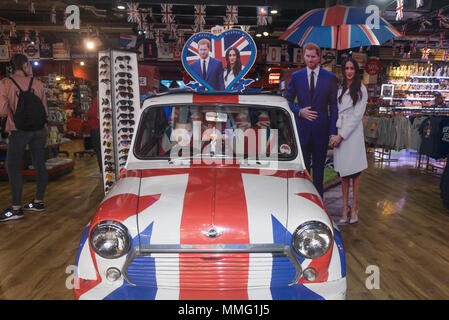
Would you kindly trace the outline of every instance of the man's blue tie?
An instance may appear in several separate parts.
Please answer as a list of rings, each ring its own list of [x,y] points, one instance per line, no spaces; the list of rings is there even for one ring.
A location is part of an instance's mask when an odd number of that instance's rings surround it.
[[[203,67],[202,76],[205,81],[206,78],[206,62],[207,61],[203,60]]]
[[[313,98],[314,92],[314,71],[311,72],[310,88],[311,97]]]

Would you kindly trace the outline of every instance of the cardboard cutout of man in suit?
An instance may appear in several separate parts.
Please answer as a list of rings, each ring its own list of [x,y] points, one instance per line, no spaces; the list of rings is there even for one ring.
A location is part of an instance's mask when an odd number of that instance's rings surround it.
[[[338,117],[337,96],[338,86],[336,76],[332,73],[322,69],[319,65],[321,57],[321,51],[319,47],[313,43],[309,43],[304,46],[304,56],[307,67],[292,74],[287,90],[286,97],[289,103],[291,109],[294,113],[304,159],[307,170],[313,169],[313,182],[319,194],[323,197],[323,188],[324,168],[327,152],[328,143],[337,135],[336,121]],[[296,96],[298,100],[297,105],[293,104]]]
[[[193,62],[190,66],[193,71],[203,80],[215,90],[218,91],[224,91],[225,89],[223,77],[223,67],[221,61],[213,58],[209,56],[210,48],[210,43],[208,39],[201,39],[198,43],[198,49],[200,57],[197,61]]]

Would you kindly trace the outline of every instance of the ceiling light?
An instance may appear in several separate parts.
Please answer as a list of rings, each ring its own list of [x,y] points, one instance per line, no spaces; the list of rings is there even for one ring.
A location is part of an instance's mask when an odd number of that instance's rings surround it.
[[[125,10],[125,6],[123,5],[117,5],[117,9],[121,10]]]
[[[278,10],[274,9],[273,9],[269,12],[272,14],[277,14],[278,12]]]
[[[93,41],[92,40],[88,40],[87,39],[86,44],[87,49],[91,50],[94,49],[95,45]]]
[[[38,61],[34,61],[33,64],[34,66],[38,66],[39,64],[39,62]]]
[[[265,36],[269,36],[269,33],[266,31],[264,31],[263,34]]]
[[[82,60],[80,63],[81,66],[84,66],[85,64],[84,60],[83,62]]]
[[[261,33],[257,33],[256,36],[257,37],[261,37],[263,35]]]
[[[62,79],[60,77],[56,77],[56,81],[60,81]]]

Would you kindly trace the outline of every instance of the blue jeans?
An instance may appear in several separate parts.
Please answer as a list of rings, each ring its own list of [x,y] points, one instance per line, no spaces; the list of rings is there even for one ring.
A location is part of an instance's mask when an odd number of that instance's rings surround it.
[[[33,131],[24,131],[20,130],[11,132],[9,139],[6,163],[12,197],[12,206],[22,206],[22,198],[23,178],[20,171],[20,167],[27,143],[31,152],[32,161],[36,171],[36,179],[37,187],[35,200],[43,200],[48,180],[48,173],[45,164],[45,146],[47,138],[47,131],[44,127],[44,129]]]

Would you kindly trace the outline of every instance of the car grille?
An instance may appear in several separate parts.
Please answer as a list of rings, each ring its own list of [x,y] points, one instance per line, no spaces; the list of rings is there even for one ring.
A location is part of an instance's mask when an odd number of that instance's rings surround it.
[[[174,288],[228,288],[232,289],[245,288],[254,288],[284,286],[294,283],[299,277],[301,273],[299,264],[289,250],[286,253],[285,246],[272,247],[272,253],[269,246],[263,246],[252,245],[243,249],[235,250],[211,248],[193,249],[188,250],[180,248],[176,250],[168,250],[164,252],[162,247],[155,251],[150,248],[143,251],[135,250],[130,256],[124,268],[123,273],[128,282],[138,286]]]

